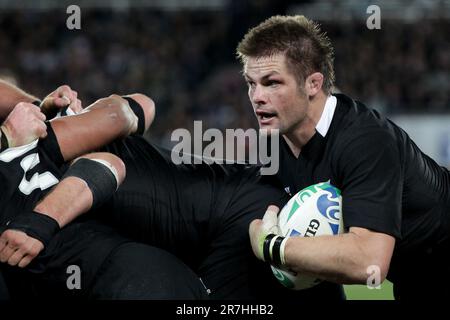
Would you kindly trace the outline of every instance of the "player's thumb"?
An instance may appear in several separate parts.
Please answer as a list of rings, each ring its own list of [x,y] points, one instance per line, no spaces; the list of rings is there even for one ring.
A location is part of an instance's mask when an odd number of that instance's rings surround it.
[[[278,224],[278,215],[279,209],[278,207],[274,205],[270,205],[267,209],[262,220],[263,222],[263,228],[268,232],[277,234],[279,233]]]
[[[65,96],[61,96],[63,97],[57,97],[53,98],[53,105],[60,108],[68,106],[70,103],[71,102],[69,98]]]
[[[266,235],[266,233],[262,228],[262,220],[258,219],[255,219],[250,223],[249,228],[249,235],[253,252],[259,259],[264,260],[263,257],[263,247],[264,239]]]

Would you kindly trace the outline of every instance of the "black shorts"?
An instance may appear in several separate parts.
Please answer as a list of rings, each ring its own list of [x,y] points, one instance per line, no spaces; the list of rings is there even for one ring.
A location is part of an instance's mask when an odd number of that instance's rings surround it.
[[[112,229],[92,221],[85,222],[73,222],[58,232],[46,248],[23,270],[16,267],[3,266],[9,286],[12,291],[11,295],[15,297],[28,294],[45,297],[53,297],[60,298],[73,296],[78,297],[87,297],[98,270],[113,249],[124,243],[129,241],[119,235]],[[81,289],[69,290],[67,284],[73,265],[81,271],[80,279]]]
[[[11,298],[16,299],[32,298],[47,299],[158,299],[207,299],[206,290],[196,274],[174,256],[160,249],[131,241],[117,234],[115,230],[95,221],[73,222],[60,231],[51,242],[49,246],[25,269],[3,265],[2,267],[10,293]]]
[[[127,168],[127,176],[124,182],[108,204],[102,208],[101,216],[130,238],[163,248],[173,253],[180,258],[199,275],[211,293],[211,297],[217,299],[280,298],[291,297],[296,300],[300,295],[306,299],[324,297],[340,299],[344,296],[341,286],[329,284],[320,285],[315,289],[296,292],[286,289],[277,282],[268,265],[256,259],[252,252],[248,232],[249,223],[254,219],[261,218],[270,204],[275,204],[282,207],[287,199],[281,188],[274,187],[270,177],[261,177],[256,166],[207,164],[175,165],[171,160],[171,153],[150,144],[140,137],[130,137],[106,147],[106,151],[116,154],[124,161]]]

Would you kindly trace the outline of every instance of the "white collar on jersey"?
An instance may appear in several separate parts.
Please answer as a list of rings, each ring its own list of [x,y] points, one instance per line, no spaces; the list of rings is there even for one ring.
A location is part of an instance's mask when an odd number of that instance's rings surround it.
[[[337,99],[335,96],[331,95],[327,98],[321,117],[316,126],[316,131],[323,137],[325,137],[330,127],[336,107],[337,103]]]

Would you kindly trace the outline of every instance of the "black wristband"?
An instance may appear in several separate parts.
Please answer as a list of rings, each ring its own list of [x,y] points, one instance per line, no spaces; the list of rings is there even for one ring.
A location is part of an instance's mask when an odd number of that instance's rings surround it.
[[[18,230],[24,232],[29,236],[41,241],[44,245],[45,248],[53,237],[60,229],[59,225],[56,220],[47,215],[32,211],[31,212],[27,212],[17,216],[8,223],[6,229]]]
[[[145,129],[145,115],[143,110],[139,103],[137,102],[133,99],[129,97],[123,96],[122,98],[128,101],[130,107],[134,113],[138,118],[138,127],[136,133],[141,135],[144,133]]]
[[[9,148],[9,143],[7,138],[4,132],[1,128],[0,126],[1,135],[0,142],[0,151],[4,150],[8,148]]]
[[[38,100],[36,100],[31,103],[39,107],[41,106],[42,101]]]
[[[280,252],[281,246],[282,243],[285,238],[281,236],[277,236],[276,240],[275,238],[274,244],[272,248],[272,261],[274,265],[278,267],[282,265]]]
[[[270,246],[271,240],[277,235],[273,234],[268,234],[264,240],[263,247],[263,255],[264,261],[269,262],[271,262],[270,250]]]
[[[96,208],[97,206],[106,202],[114,193],[118,187],[118,183],[112,171],[105,165],[94,160],[85,158],[81,158],[71,165],[64,175],[62,179],[72,176],[79,178],[85,181],[91,191],[93,199],[92,208]]]

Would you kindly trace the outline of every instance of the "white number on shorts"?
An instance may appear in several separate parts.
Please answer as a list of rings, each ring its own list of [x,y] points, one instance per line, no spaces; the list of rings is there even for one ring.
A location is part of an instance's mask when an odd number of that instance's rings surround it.
[[[58,183],[59,180],[54,176],[51,172],[47,171],[43,173],[36,173],[32,176],[30,180],[26,180],[26,173],[40,163],[39,153],[34,153],[27,156],[21,160],[20,165],[24,172],[23,177],[20,183],[18,188],[23,194],[28,195],[36,189],[38,188],[44,190]],[[38,140],[36,140],[31,143],[27,145],[19,147],[8,149],[0,153],[0,161],[6,162],[10,162],[36,147]]]

